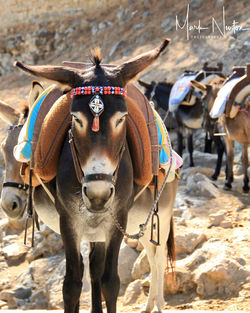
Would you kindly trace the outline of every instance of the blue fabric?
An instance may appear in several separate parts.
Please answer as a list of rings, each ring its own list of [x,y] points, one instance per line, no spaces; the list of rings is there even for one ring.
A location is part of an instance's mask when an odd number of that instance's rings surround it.
[[[183,75],[176,81],[171,90],[169,100],[169,110],[170,112],[174,112],[175,111],[191,89],[192,85],[191,85],[190,81],[195,79],[199,73],[194,73],[196,74],[191,73],[193,74],[185,74]]]

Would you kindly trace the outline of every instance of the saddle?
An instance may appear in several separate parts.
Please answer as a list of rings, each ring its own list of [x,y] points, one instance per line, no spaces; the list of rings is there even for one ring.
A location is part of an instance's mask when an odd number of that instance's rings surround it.
[[[192,87],[191,80],[196,80],[203,83],[209,83],[213,79],[212,74],[216,74],[220,76],[220,77],[224,77],[222,73],[223,64],[218,62],[217,67],[208,67],[207,61],[203,66],[202,70],[198,72],[196,71],[185,71],[174,84],[171,90],[169,100],[169,112],[173,112],[178,109],[179,105],[183,105],[190,106],[194,105],[198,96],[199,99],[200,94],[195,92]]]
[[[234,77],[236,76],[241,77],[238,82],[232,89],[228,99],[227,104],[226,102],[225,114],[231,118],[237,117],[236,116],[240,110],[241,106],[245,105],[239,102],[242,101],[238,98],[242,98],[242,96],[250,94],[250,64],[247,64],[246,68],[244,67],[234,67],[232,76]],[[248,104],[246,104],[246,109],[248,109]]]
[[[212,108],[209,115],[213,118],[219,118],[224,112],[227,117],[235,118],[240,110],[241,107],[245,106],[245,104],[240,102],[242,102],[242,97],[250,94],[250,65],[247,65],[247,72],[245,75],[245,67],[233,67],[233,73],[225,82],[222,87],[219,91],[215,100]]]
[[[148,184],[152,179],[153,175],[158,175],[159,167],[159,154],[157,128],[154,122],[155,118],[151,106],[145,96],[133,85],[127,85],[128,95],[126,99],[128,109],[127,128],[127,140],[132,160],[134,172],[134,181],[139,185],[143,186]],[[32,165],[33,171],[43,182],[47,182],[51,180],[56,176],[61,149],[64,139],[66,138],[68,129],[70,128],[71,118],[70,114],[71,98],[69,93],[62,95],[58,92],[58,99],[53,103],[46,103],[42,108],[37,115],[34,130],[35,135],[32,139],[32,143],[36,143],[32,147]],[[29,171],[30,165],[27,163],[23,163],[21,174],[24,181],[28,184],[29,178]],[[32,176],[32,185],[37,187],[40,183],[36,176]]]

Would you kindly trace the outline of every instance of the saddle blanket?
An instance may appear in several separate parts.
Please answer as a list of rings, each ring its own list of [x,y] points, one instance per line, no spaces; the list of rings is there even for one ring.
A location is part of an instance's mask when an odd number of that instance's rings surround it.
[[[175,111],[191,89],[192,85],[191,84],[191,80],[195,80],[196,78],[200,73],[195,73],[188,74],[190,73],[185,73],[175,82],[171,90],[169,100],[169,110],[170,112],[174,112]]]
[[[18,139],[18,143],[14,149],[14,155],[17,160],[26,164],[23,171],[22,176],[25,182],[28,183],[28,171],[29,167],[27,163],[30,161],[32,150],[34,153],[33,168],[35,172],[43,181],[48,182],[56,176],[62,142],[65,137],[70,126],[70,109],[71,99],[69,93],[62,96],[57,92],[57,98],[49,108],[45,117],[39,129],[39,138],[34,143],[34,126],[39,118],[39,114],[42,110],[43,101],[52,93],[56,91],[55,86],[51,86],[40,95],[33,105],[26,122],[21,131]],[[147,185],[152,179],[151,149],[147,123],[143,114],[140,110],[136,102],[131,99],[128,91],[128,96],[126,100],[129,113],[127,123],[127,139],[133,163],[135,182],[139,185]],[[156,111],[153,112],[155,118],[157,127],[159,144],[159,156],[160,168],[163,168],[166,173],[170,166],[171,147],[169,142],[166,128],[162,120]],[[180,168],[182,164],[182,160],[177,153],[172,150],[172,164],[169,177],[168,182],[174,179],[176,169]],[[34,186],[41,184],[34,178],[33,183]],[[35,144],[35,152],[32,145]]]
[[[233,88],[242,78],[243,77],[235,77],[237,78],[233,78],[228,81],[222,86],[217,95],[212,108],[209,114],[211,118],[216,119],[214,118],[218,118],[224,113],[226,105],[226,104],[230,96],[231,92]]]
[[[156,122],[158,134],[158,139],[160,148],[159,149],[159,156],[160,168],[165,169],[166,172],[169,168],[171,159],[171,151],[172,153],[172,160],[171,171],[174,171],[179,168],[183,165],[183,161],[181,157],[172,149],[171,148],[171,143],[169,139],[168,132],[164,123],[160,116],[156,110],[152,110],[156,118]]]
[[[30,161],[32,148],[32,142],[34,142],[34,138],[33,138],[35,123],[40,109],[46,97],[50,94],[52,90],[56,88],[56,85],[52,85],[42,92],[40,96],[37,99],[32,106],[32,108],[30,109],[28,117],[23,127],[22,128],[18,138],[18,142],[13,151],[15,159],[20,162],[24,162],[25,163]]]

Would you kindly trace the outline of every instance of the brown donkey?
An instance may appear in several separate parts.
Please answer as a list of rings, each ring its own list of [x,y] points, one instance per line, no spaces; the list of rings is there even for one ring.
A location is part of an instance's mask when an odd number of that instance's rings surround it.
[[[233,176],[234,145],[234,141],[240,142],[243,146],[242,153],[242,164],[244,173],[243,186],[243,192],[248,193],[249,189],[248,182],[249,184],[248,171],[248,146],[250,143],[250,122],[249,105],[250,85],[247,85],[235,98],[235,103],[239,103],[244,104],[243,108],[239,110],[236,116],[232,118],[224,114],[218,119],[223,128],[225,132],[225,136],[224,136],[226,147],[227,160],[226,173],[226,179],[224,187],[225,190],[229,190],[232,188]],[[207,111],[207,116],[209,111],[210,112],[218,92],[222,85],[220,84],[208,85],[204,85],[198,82],[192,81],[193,85],[206,93],[203,99],[204,103],[204,107]],[[211,118],[208,117],[204,119],[211,122]]]
[[[85,70],[80,71],[71,69],[67,67],[41,66],[27,66],[17,62],[18,67],[31,74],[53,80],[64,86],[62,90],[70,90],[80,86],[87,90],[90,94],[78,94],[73,98],[71,110],[72,118],[71,130],[74,140],[75,150],[82,175],[79,182],[76,174],[68,136],[65,140],[60,157],[57,177],[51,182],[46,184],[50,189],[55,198],[55,205],[60,221],[60,231],[64,244],[66,259],[66,274],[63,286],[64,307],[65,313],[75,313],[79,311],[79,298],[81,290],[83,270],[82,258],[79,249],[81,240],[87,240],[91,242],[90,261],[90,271],[92,291],[92,313],[102,313],[101,292],[104,296],[108,313],[116,313],[116,304],[119,288],[119,279],[117,271],[117,261],[122,235],[116,223],[125,228],[128,220],[128,232],[132,232],[136,223],[135,217],[130,220],[130,213],[142,222],[148,213],[148,204],[152,203],[153,195],[148,188],[134,204],[134,195],[142,188],[133,183],[133,171],[130,154],[126,141],[126,125],[127,105],[121,92],[128,81],[153,62],[165,48],[168,42],[166,39],[161,46],[154,50],[113,68],[100,64],[100,59],[98,55],[94,56],[93,65],[87,66]],[[152,272],[156,280],[151,282],[149,298],[144,312],[151,312],[155,304],[159,312],[164,304],[163,291],[163,277],[166,259],[165,244],[171,236],[172,222],[172,209],[177,189],[177,179],[167,184],[160,200],[160,206],[163,206],[159,213],[162,222],[161,233],[161,246],[155,246],[150,243],[150,228],[146,229],[141,241],[147,250]],[[39,216],[39,209],[48,206],[48,212],[55,210],[44,197],[44,191],[39,187],[35,187],[34,198],[36,209]],[[117,86],[118,94],[99,94],[100,87]],[[92,115],[91,107],[96,108],[102,98],[104,109],[100,118]],[[95,95],[91,95],[93,88]],[[93,98],[97,101],[92,103]]]

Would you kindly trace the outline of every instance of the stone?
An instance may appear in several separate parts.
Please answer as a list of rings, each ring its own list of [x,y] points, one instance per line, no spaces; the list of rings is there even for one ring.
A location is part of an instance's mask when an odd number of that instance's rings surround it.
[[[140,279],[142,276],[143,275],[149,272],[150,272],[150,267],[147,256],[145,248],[140,254],[134,263],[132,270],[131,275],[133,279],[133,280]]]
[[[220,225],[221,227],[226,228],[232,228],[233,227],[232,222],[228,220],[225,220],[221,222]]]
[[[48,309],[48,295],[46,291],[44,290],[39,290],[34,292],[33,292],[31,297],[30,298],[30,303],[32,304],[31,309]]]
[[[221,223],[225,218],[227,212],[223,210],[220,211],[216,213],[212,214],[209,215],[210,227],[213,226],[219,226]]]
[[[28,287],[20,285],[21,286],[18,286],[14,289],[15,297],[19,299],[25,299],[30,297],[32,293],[32,291],[31,287]]]
[[[7,261],[11,262],[20,261],[23,259],[24,259],[25,255],[27,254],[28,248],[22,245],[16,244],[18,243],[14,243],[9,245],[8,245],[3,248],[2,251]]]
[[[206,176],[200,173],[197,173],[192,175],[188,176],[187,181],[185,192],[189,195],[194,196],[201,196],[209,198],[214,198],[219,197],[220,193],[219,189],[215,186],[215,184],[210,181]]]
[[[175,238],[176,244],[176,255],[178,256],[189,253],[192,253],[199,244],[203,243],[207,239],[205,234],[202,232],[198,230],[192,231],[191,232],[186,230],[184,232],[184,230],[180,233],[182,234],[176,234]]]
[[[121,284],[125,284],[125,285],[131,282],[132,281],[132,277],[131,273],[133,266],[134,263],[138,256],[138,252],[135,250],[131,248],[124,243],[122,243],[118,259],[118,272],[120,279]]]
[[[194,272],[194,281],[197,285],[196,292],[201,296],[212,297],[210,296],[236,295],[239,291],[243,282],[244,282],[249,273],[237,260],[238,256],[234,249],[230,248],[227,244],[219,240],[216,241],[210,240],[204,244],[202,248],[197,250],[192,256],[186,264],[187,267]]]
[[[123,305],[129,305],[134,304],[142,293],[143,291],[142,284],[141,280],[136,280],[129,284],[124,295],[123,301]]]

